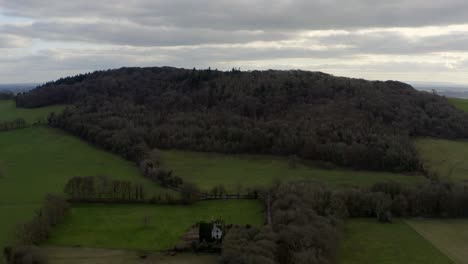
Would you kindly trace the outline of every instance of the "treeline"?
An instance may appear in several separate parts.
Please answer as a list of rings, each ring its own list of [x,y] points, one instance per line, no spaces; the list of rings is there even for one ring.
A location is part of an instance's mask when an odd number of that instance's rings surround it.
[[[15,94],[11,92],[7,91],[0,91],[0,100],[11,100],[15,99]]]
[[[49,238],[50,234],[52,228],[62,221],[69,209],[69,205],[63,197],[56,195],[49,194],[47,195],[43,205],[31,220],[19,226],[16,233],[15,243],[13,246],[5,247],[3,251],[7,263],[11,264],[34,263],[40,264],[45,263],[45,259],[37,248],[34,247],[45,241]]]
[[[106,176],[87,176],[85,177],[73,177],[66,183],[64,192],[68,197],[68,201],[75,203],[140,203],[163,204],[191,204],[200,200],[202,197],[201,193],[196,185],[190,183],[186,183],[176,188],[171,188],[175,191],[172,194],[168,192],[157,194],[153,193],[148,195],[143,186],[130,181],[112,179]]]
[[[189,182],[185,182],[176,187],[169,185],[163,186],[174,192],[154,193],[147,193],[143,185],[129,181],[112,179],[106,176],[88,176],[84,177],[73,177],[65,184],[64,192],[67,196],[69,202],[76,203],[135,203],[168,204],[192,204],[201,200],[226,199],[258,199],[259,190],[253,189],[248,189],[246,193],[241,194],[240,191],[235,194],[229,194],[222,185],[215,186],[210,193],[201,192],[197,185]]]
[[[88,176],[86,177],[73,177],[66,183],[64,191],[69,197],[70,201],[77,202],[124,202],[145,201],[146,197],[146,194],[142,185],[133,183],[131,181],[117,180],[111,179],[105,176]]]
[[[411,187],[403,186],[397,183],[379,183],[367,189],[332,190],[315,183],[305,182],[298,182],[280,185],[263,194],[267,216],[271,216],[270,224],[261,228],[239,228],[228,233],[223,243],[222,263],[229,264],[252,264],[256,263],[281,264],[314,263],[319,264],[327,264],[336,263],[340,230],[340,226],[343,220],[348,217],[373,217],[382,222],[391,222],[393,216],[406,217],[468,217],[468,188],[460,184],[433,182]]]
[[[385,82],[335,77],[324,73],[299,71],[261,71],[243,72],[236,70],[225,72],[214,70],[190,70],[165,67],[149,68],[124,68],[71,77],[41,86],[30,92],[17,95],[16,102],[18,107],[35,107],[60,103],[71,103],[76,106],[49,118],[50,125],[61,128],[130,160],[141,162],[150,150],[156,148],[166,149],[171,148],[199,151],[288,155],[296,155],[302,158],[332,162],[336,164],[362,169],[397,171],[414,171],[422,168],[410,138],[416,136],[427,136],[447,138],[468,138],[468,115],[450,105],[445,98],[426,92],[420,92],[403,83],[391,81]]]
[[[28,125],[26,121],[22,118],[18,118],[12,121],[0,121],[0,131],[6,131],[11,130],[24,128],[28,127]]]

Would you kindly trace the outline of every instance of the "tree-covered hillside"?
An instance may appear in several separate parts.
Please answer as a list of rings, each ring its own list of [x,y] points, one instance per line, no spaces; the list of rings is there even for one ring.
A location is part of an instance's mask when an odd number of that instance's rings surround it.
[[[166,67],[148,68],[126,68],[98,72],[61,79],[41,86],[30,92],[17,96],[17,107],[35,107],[53,104],[71,103],[77,106],[49,118],[50,124],[61,128],[132,160],[139,161],[152,148],[169,148],[230,153],[248,153],[290,155],[297,155],[307,159],[322,160],[356,168],[397,171],[412,171],[420,169],[420,163],[409,137],[420,136],[429,136],[445,138],[468,138],[468,115],[450,105],[445,98],[425,92],[419,92],[406,84],[393,81],[383,82],[337,77],[319,72],[293,71],[261,71],[243,72],[236,70],[225,72],[214,70],[191,70]]]

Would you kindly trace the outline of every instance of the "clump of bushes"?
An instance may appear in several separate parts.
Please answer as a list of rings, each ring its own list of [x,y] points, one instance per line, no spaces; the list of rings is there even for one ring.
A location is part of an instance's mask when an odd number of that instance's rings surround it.
[[[35,246],[19,246],[14,248],[8,247],[4,249],[4,255],[6,260],[8,264],[44,264],[48,263],[46,256],[42,253],[39,247]]]
[[[61,221],[62,221],[69,209],[69,205],[65,198],[61,196],[52,194],[47,194],[44,204],[41,209],[39,209],[34,217],[29,221],[19,226],[17,233],[17,240],[20,245],[37,245],[44,241],[49,237],[51,228],[57,225]]]
[[[177,188],[184,184],[182,177],[175,176],[171,170],[168,171],[161,168],[159,162],[152,159],[143,159],[140,163],[140,169],[145,177],[151,180],[160,183],[164,187],[170,187]]]
[[[52,194],[48,194],[42,207],[40,208],[32,219],[25,223],[20,225],[16,233],[16,240],[14,245],[9,247],[5,247],[3,251],[7,263],[12,264],[41,264],[46,263],[46,258],[41,253],[37,246],[49,238],[51,229],[63,220],[69,209],[69,205],[64,197]]]

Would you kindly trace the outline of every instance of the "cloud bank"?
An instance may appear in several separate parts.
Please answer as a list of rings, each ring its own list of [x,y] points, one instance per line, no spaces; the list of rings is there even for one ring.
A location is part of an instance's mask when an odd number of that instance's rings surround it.
[[[435,81],[468,83],[468,30],[468,2],[457,0],[438,1],[434,0],[392,1],[387,3],[365,0],[289,0],[274,1],[258,0],[225,1],[153,0],[113,1],[5,0],[0,0],[0,82],[40,82],[82,72],[125,66],[169,66],[229,69],[233,67],[244,69],[300,69],[325,71],[333,74],[374,79],[397,79],[407,81]]]

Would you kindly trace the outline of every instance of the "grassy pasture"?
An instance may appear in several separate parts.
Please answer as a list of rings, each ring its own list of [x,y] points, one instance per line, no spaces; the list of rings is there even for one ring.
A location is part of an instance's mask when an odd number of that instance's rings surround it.
[[[454,181],[468,181],[468,162],[466,162],[466,157],[468,157],[468,141],[454,141],[441,139],[425,138],[421,138],[414,141],[420,155],[426,168],[433,172],[436,172],[439,176],[447,178]],[[449,102],[453,104],[455,107],[468,112],[468,99],[448,98]]]
[[[399,220],[392,224],[383,224],[379,223],[374,219],[350,219],[345,225],[341,244],[340,259],[341,264],[407,264],[451,264],[453,262],[403,221]]]
[[[139,258],[139,252],[124,250],[88,248],[68,247],[43,247],[42,249],[50,264],[133,264],[155,263],[168,264],[216,264],[218,258],[216,255],[204,254],[191,254],[185,253],[174,256],[168,256],[163,253],[153,252],[148,252],[148,257],[144,259]]]
[[[23,222],[29,218],[42,202],[45,194],[51,192],[60,193],[68,179],[73,176],[100,175],[107,175],[117,178],[144,182],[147,193],[163,191],[157,185],[142,178],[136,166],[116,156],[98,149],[76,138],[54,129],[43,127],[32,127],[30,128],[0,132],[0,168],[1,172],[0,181],[0,248],[10,239],[17,223]]]
[[[468,264],[468,220],[464,219],[451,219],[453,220],[444,219],[442,220],[410,220],[406,222],[418,232],[418,233],[424,237],[448,256],[457,264]]]
[[[247,200],[237,200],[221,201],[202,201],[191,206],[151,205],[78,205],[74,206],[64,222],[55,228],[47,244],[58,246],[78,246],[119,249],[152,250],[165,250],[173,248],[184,232],[196,222],[223,219],[226,223],[259,225],[263,224],[264,219],[261,205],[257,201]]]
[[[429,170],[437,173],[442,177],[444,177],[454,181],[468,181],[468,164],[467,160],[468,154],[468,141],[454,141],[439,139],[424,138],[415,140],[415,143],[419,153],[425,165]]]
[[[449,102],[461,110],[468,112],[468,99],[454,98],[448,98]]]
[[[31,124],[39,120],[45,120],[49,113],[62,111],[66,107],[63,105],[59,105],[40,108],[31,109],[21,108],[16,108],[15,102],[12,100],[0,100],[0,121],[9,121],[13,120],[17,118],[23,118],[30,124]]]
[[[235,192],[240,185],[244,188],[270,185],[277,180],[285,181],[302,180],[309,180],[323,182],[335,187],[342,186],[368,186],[380,181],[397,181],[403,183],[413,184],[424,181],[423,176],[411,176],[384,172],[358,171],[347,169],[337,168],[332,170],[321,168],[312,164],[299,163],[295,169],[291,169],[288,165],[288,159],[280,157],[263,155],[230,155],[211,153],[190,152],[182,151],[163,151],[162,154],[163,165],[170,169],[174,170],[175,174],[181,176],[184,180],[194,182],[203,190],[209,190],[213,187],[219,184],[223,184],[229,191]]]

